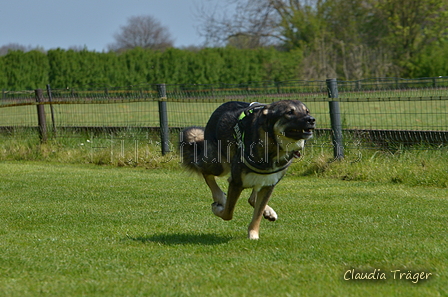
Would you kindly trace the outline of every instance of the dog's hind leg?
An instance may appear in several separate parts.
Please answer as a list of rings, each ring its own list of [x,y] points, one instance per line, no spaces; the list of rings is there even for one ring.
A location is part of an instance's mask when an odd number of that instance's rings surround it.
[[[278,216],[274,209],[267,205],[266,206],[263,213],[263,217],[268,220],[271,221],[276,221],[278,218]],[[255,207],[255,203],[257,198],[257,192],[254,188],[248,200],[249,204],[253,207]]]
[[[221,189],[216,182],[215,176],[213,175],[207,175],[203,174],[206,183],[210,189],[211,190],[213,199],[215,204],[225,205],[226,201],[226,195]]]
[[[262,188],[257,194],[257,198],[255,202],[253,217],[248,229],[248,235],[249,239],[253,239],[255,240],[259,238],[259,229],[262,217],[266,207],[275,186],[268,186]]]

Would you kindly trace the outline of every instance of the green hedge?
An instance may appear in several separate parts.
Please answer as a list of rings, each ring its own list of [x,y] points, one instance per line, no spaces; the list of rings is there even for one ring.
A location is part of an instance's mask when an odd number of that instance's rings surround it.
[[[6,55],[0,58],[0,88],[8,90],[21,90],[38,88],[44,86],[49,80],[49,70],[50,72],[49,61],[47,55],[39,51],[34,50],[26,53],[19,51],[11,51]]]
[[[162,52],[138,48],[118,54],[113,52],[107,53],[101,53],[84,50],[80,51],[57,49],[44,53],[37,51],[24,52],[20,51],[10,51],[7,55],[0,57],[0,88],[7,90],[22,90],[40,88],[45,88],[45,84],[49,84],[54,88],[97,88],[109,86],[119,87],[143,83],[156,84],[160,83],[173,84],[195,84],[238,83],[268,80],[280,81],[299,78],[299,66],[302,60],[302,55],[301,51],[281,52],[271,48],[247,49],[238,49],[230,47],[224,48],[207,48],[197,51],[182,50],[173,48]]]

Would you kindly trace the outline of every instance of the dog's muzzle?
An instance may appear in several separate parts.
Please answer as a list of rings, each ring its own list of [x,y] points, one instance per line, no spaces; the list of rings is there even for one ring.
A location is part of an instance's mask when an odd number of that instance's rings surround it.
[[[308,139],[312,137],[313,136],[313,132],[315,128],[315,118],[311,116],[307,116],[305,120],[305,125],[301,125],[304,127],[296,128],[298,127],[293,127],[289,128],[284,131],[286,137],[298,140],[303,139]]]

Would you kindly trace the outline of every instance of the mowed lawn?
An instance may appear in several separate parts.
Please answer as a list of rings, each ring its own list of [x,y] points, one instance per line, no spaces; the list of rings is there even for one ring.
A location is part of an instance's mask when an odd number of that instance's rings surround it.
[[[244,191],[232,221],[225,222],[211,214],[211,196],[202,179],[175,168],[151,170],[142,169],[26,162],[0,162],[0,296],[448,296],[448,189],[432,187],[417,187],[388,183],[351,182],[332,179],[286,176],[276,188],[270,204],[280,214],[277,222],[262,222],[260,241],[251,241],[245,238],[252,211],[247,201],[249,191]],[[380,279],[357,280],[353,279],[364,274]],[[418,279],[423,271],[426,280]]]

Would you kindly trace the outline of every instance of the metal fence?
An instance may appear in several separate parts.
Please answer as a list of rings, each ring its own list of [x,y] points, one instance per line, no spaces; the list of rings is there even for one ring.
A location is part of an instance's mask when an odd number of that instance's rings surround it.
[[[88,131],[106,135],[124,130],[147,134],[150,130],[157,138],[160,130],[163,153],[169,148],[163,148],[163,142],[175,141],[175,131],[191,125],[204,126],[213,110],[225,101],[270,102],[286,99],[298,99],[306,104],[316,119],[318,127],[316,137],[310,145],[335,144],[335,126],[339,125],[341,135],[340,144],[348,147],[361,145],[366,148],[373,148],[420,144],[436,147],[445,146],[448,142],[448,77],[414,79],[380,78],[355,81],[316,81],[252,82],[240,84],[189,85],[153,85],[145,84],[123,87],[106,87],[87,89],[52,89],[47,85],[47,90],[37,90],[18,92],[3,91],[0,101],[0,129],[8,132],[23,128],[36,129],[44,142],[47,137],[70,137],[80,131]],[[338,109],[337,114],[341,123],[332,123],[331,114],[336,112],[331,110],[336,102]],[[335,90],[330,91],[330,83],[334,83]]]

